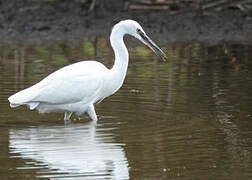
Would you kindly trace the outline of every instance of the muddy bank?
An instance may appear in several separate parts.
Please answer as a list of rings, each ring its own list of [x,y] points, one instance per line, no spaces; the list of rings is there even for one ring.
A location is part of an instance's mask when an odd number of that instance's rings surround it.
[[[108,36],[113,25],[120,20],[129,18],[137,20],[141,23],[148,34],[162,42],[169,41],[182,41],[186,40],[190,41],[195,40],[210,43],[216,43],[220,41],[240,41],[248,43],[252,43],[252,18],[251,13],[239,11],[240,10],[231,9],[219,12],[203,11],[188,11],[173,15],[168,11],[140,11],[124,10],[122,1],[112,0],[107,0],[106,3],[97,4],[93,10],[89,11],[89,4],[75,1],[68,1],[58,0],[50,2],[46,1],[16,0],[10,1],[0,1],[0,31],[1,41],[9,42],[13,42],[21,40],[36,41],[60,41],[81,36]]]

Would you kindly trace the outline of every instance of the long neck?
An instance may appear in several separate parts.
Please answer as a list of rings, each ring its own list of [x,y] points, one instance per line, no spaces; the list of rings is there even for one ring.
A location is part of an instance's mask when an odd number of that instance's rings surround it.
[[[124,43],[123,39],[124,33],[119,30],[114,28],[112,31],[110,38],[111,45],[113,49],[115,56],[115,61],[113,66],[111,70],[110,69],[111,74],[111,78],[113,81],[114,87],[114,91],[118,90],[122,85],[126,75],[127,71],[129,58],[128,51]]]

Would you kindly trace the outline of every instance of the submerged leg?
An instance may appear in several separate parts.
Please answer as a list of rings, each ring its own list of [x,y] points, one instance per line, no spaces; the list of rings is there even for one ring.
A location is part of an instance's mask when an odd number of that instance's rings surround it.
[[[72,114],[72,112],[66,111],[68,112],[65,112],[64,117],[64,121],[66,124],[69,120],[70,122],[70,118]]]
[[[92,104],[88,107],[87,112],[91,119],[95,122],[97,121],[97,117],[94,107],[94,105]]]

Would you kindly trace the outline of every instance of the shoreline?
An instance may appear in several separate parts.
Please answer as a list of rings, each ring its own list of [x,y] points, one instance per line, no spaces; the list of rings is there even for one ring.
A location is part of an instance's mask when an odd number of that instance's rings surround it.
[[[252,44],[252,17],[246,12],[235,10],[225,10],[220,12],[212,11],[195,11],[183,12],[179,14],[173,15],[168,11],[132,11],[118,10],[114,11],[97,8],[93,12],[89,12],[77,2],[49,3],[39,3],[27,4],[27,1],[23,0],[14,9],[7,3],[2,3],[0,7],[0,18],[1,22],[0,29],[1,42],[8,43],[14,43],[22,41],[33,42],[41,42],[46,41],[59,42],[73,39],[84,36],[95,36],[108,37],[110,33],[112,26],[117,22],[124,19],[134,19],[140,23],[148,35],[161,42],[159,43],[181,41],[197,41],[209,44],[215,44],[219,42],[226,41],[238,42]]]

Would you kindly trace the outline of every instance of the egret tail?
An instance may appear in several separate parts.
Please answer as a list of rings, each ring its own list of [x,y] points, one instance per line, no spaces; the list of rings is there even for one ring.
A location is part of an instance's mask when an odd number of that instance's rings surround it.
[[[33,85],[32,87],[25,89],[9,97],[8,99],[10,103],[10,107],[13,108],[17,107],[21,105],[25,105],[29,106],[30,110],[34,110],[39,104],[39,102],[34,102],[32,101],[36,95],[35,93],[38,91],[34,91]]]

